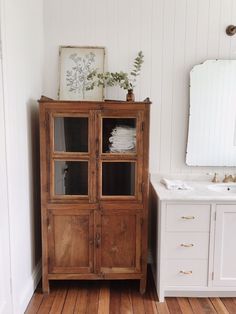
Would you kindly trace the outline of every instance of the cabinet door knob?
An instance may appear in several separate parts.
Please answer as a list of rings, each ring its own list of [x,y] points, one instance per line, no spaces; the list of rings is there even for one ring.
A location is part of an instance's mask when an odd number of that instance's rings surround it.
[[[190,275],[194,272],[190,271],[185,271],[181,270],[180,273],[181,274],[186,275]]]
[[[186,248],[190,247],[193,247],[195,245],[193,244],[185,244],[183,243],[179,246],[184,247],[188,247]]]
[[[182,216],[181,218],[186,220],[195,219],[195,217],[193,216]]]

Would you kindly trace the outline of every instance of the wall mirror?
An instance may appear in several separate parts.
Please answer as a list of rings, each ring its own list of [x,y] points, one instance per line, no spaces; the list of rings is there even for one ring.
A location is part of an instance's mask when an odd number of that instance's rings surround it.
[[[190,74],[190,101],[189,124],[186,160],[187,165],[196,166],[236,166],[236,60],[208,60],[202,64],[194,66]]]

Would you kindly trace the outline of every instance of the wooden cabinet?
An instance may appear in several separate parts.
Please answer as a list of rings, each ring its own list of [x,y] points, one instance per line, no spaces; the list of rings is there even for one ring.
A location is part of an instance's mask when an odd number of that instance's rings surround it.
[[[64,279],[140,279],[140,292],[145,292],[146,280],[147,238],[148,192],[149,183],[148,170],[149,124],[149,101],[135,102],[105,101],[106,102],[58,101],[42,97],[40,101],[40,141],[41,175],[42,230],[43,256],[43,292],[49,292],[49,280]]]

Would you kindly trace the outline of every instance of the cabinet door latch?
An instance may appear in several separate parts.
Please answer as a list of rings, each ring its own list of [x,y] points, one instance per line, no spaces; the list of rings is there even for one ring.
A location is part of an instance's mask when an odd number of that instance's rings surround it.
[[[140,190],[142,194],[144,191],[144,182],[142,182],[140,186]]]
[[[100,233],[97,232],[96,235],[95,240],[96,248],[99,248],[100,246],[101,240]]]
[[[142,122],[141,127],[141,131],[144,131],[144,122]]]

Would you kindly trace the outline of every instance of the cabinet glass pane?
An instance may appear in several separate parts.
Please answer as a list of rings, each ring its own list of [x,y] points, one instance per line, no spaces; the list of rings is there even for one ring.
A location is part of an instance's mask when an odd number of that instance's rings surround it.
[[[57,195],[88,195],[88,162],[84,161],[61,161],[57,160],[54,164],[55,164],[54,173],[54,189],[55,189],[54,193]]]
[[[136,118],[103,118],[102,125],[102,133],[103,137],[102,142],[102,153],[136,153]]]
[[[64,152],[88,152],[88,117],[54,117],[54,150]]]
[[[135,195],[135,162],[103,162],[102,167],[102,195],[112,196],[113,195]]]

